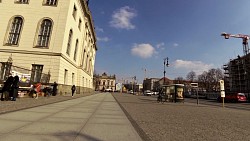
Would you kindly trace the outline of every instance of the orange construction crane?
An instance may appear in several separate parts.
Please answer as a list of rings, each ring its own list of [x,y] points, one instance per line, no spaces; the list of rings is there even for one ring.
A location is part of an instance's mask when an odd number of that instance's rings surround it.
[[[231,37],[237,38],[241,38],[242,39],[243,51],[244,55],[247,55],[249,52],[248,39],[249,41],[249,35],[238,34],[234,35],[235,34],[229,34],[224,32],[220,34],[222,35],[220,36],[224,36],[226,38],[224,39],[229,39]]]

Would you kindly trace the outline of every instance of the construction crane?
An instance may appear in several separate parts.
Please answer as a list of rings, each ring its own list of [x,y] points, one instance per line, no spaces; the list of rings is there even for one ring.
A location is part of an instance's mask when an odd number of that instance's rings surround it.
[[[248,39],[249,41],[249,35],[238,34],[234,35],[235,34],[229,34],[224,32],[220,34],[222,35],[220,36],[224,36],[226,38],[224,39],[229,39],[230,37],[237,38],[241,38],[242,39],[243,51],[244,55],[247,55],[249,52]]]

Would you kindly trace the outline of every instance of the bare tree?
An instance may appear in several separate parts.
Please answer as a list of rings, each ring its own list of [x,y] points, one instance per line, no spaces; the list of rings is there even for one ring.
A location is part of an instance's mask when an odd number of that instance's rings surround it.
[[[222,80],[224,76],[222,70],[218,68],[216,69],[211,69],[207,72],[205,71],[200,75],[198,77],[199,86],[206,89],[208,91],[218,91],[219,89],[219,81],[221,78]]]
[[[208,72],[204,71],[202,74],[198,75],[198,79],[199,87],[203,89],[208,90],[209,86],[208,79]]]
[[[179,77],[175,78],[175,83],[180,83],[178,84],[184,83],[184,78],[182,77]]]
[[[193,82],[194,82],[194,81],[196,78],[196,73],[193,71],[192,71],[188,73],[186,77],[187,80]]]

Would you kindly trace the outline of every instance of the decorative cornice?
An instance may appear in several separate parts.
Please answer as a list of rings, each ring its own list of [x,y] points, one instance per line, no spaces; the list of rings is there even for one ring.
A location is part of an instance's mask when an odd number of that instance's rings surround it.
[[[86,15],[90,23],[91,29],[94,39],[94,43],[93,46],[94,44],[96,51],[98,49],[96,44],[97,38],[96,40],[96,35],[94,26],[92,17],[91,12],[89,9],[88,5],[87,4],[86,0],[80,0],[80,2],[82,5],[82,7],[84,11],[82,12],[86,13]]]

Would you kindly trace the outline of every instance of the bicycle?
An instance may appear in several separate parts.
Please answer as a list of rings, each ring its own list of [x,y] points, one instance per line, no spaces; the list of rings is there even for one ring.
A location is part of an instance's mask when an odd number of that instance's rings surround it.
[[[165,101],[163,99],[163,95],[159,94],[159,96],[157,98],[157,102],[160,103],[161,101],[162,105]]]

